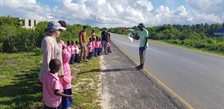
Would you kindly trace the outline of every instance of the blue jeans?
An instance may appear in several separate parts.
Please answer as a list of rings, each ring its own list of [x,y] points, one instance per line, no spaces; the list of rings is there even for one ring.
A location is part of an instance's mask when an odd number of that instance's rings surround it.
[[[140,64],[143,64],[144,65],[145,58],[146,48],[148,47],[139,47],[139,52],[140,60]]]

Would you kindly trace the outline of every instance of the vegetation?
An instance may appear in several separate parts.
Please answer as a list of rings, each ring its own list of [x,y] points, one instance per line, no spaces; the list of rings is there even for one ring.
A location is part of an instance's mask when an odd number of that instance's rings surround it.
[[[41,22],[33,29],[26,29],[21,26],[21,20],[17,18],[13,18],[8,16],[9,17],[0,17],[0,66],[0,104],[1,109],[42,109],[42,105],[43,103],[42,98],[41,87],[38,81],[38,76],[41,66],[42,56],[42,52],[40,48],[42,39],[45,35],[44,29],[46,28],[48,22]],[[73,88],[74,100],[72,108],[81,109],[97,109],[101,108],[99,105],[99,97],[97,94],[98,85],[99,81],[99,71],[100,67],[99,58],[98,56],[87,63],[82,63],[71,65],[72,72],[73,78]],[[60,36],[57,40],[63,40],[66,44],[66,41],[74,41],[78,40],[78,34],[82,29],[82,25],[78,24],[68,25],[67,30],[62,32]],[[92,28],[91,26],[87,25],[87,36],[91,37],[90,36]],[[95,27],[95,31],[99,36],[100,29]]]
[[[224,49],[224,37],[222,36],[216,36],[214,35],[214,31],[223,27],[224,27],[224,23],[223,25],[219,24],[212,24],[210,25],[206,23],[206,24],[185,25],[168,25],[166,24],[161,26],[147,27],[146,29],[149,31],[150,35],[150,39],[155,40],[164,41],[173,44],[182,45],[187,47],[191,47],[208,51],[211,51],[219,53],[223,53]],[[121,34],[126,34],[126,35],[131,31],[127,30],[124,30],[124,29],[120,27],[118,28],[112,28],[108,30],[111,32]],[[137,27],[133,27],[132,29],[134,29],[133,34],[137,34]]]
[[[27,29],[22,27],[20,22],[22,21],[18,18],[6,17],[0,17],[0,52],[10,53],[19,52],[27,52],[34,51],[38,50],[35,48],[40,48],[42,39],[45,35],[45,33],[44,31],[47,26],[47,22],[41,22],[36,25],[35,29]],[[75,25],[69,25],[67,26],[67,30],[62,32],[59,38],[57,38],[58,42],[59,40],[63,40],[65,42],[69,41],[67,40],[74,41],[78,40],[78,35],[79,33],[82,29],[82,25],[78,24],[73,24]],[[87,36],[90,36],[91,34],[92,27],[88,25],[87,26]],[[96,34],[100,32],[100,29],[96,27],[95,30]]]

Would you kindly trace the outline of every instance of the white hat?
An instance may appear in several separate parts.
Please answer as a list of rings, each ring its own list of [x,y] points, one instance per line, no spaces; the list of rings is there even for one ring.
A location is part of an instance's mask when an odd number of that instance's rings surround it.
[[[61,26],[62,25],[58,22],[56,21],[53,21],[49,22],[47,27],[49,30],[49,31],[62,30],[66,30],[66,28]]]

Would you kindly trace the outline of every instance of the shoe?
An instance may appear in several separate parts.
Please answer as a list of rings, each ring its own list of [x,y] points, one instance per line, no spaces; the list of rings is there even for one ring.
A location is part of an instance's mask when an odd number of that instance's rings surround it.
[[[134,68],[139,68],[141,65],[137,66]]]
[[[140,67],[136,68],[136,70],[142,70],[143,68],[144,67]]]
[[[84,60],[84,62],[88,62],[88,60]]]

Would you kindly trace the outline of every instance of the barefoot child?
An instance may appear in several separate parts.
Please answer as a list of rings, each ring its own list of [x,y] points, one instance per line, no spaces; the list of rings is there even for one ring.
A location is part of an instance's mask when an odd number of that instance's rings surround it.
[[[63,88],[61,84],[58,76],[57,73],[60,69],[61,68],[61,64],[60,60],[56,59],[52,59],[49,64],[50,71],[47,72],[42,75],[41,74],[40,81],[42,83],[43,97],[44,105],[44,109],[57,109],[61,102],[62,97],[68,97],[72,99],[73,97],[72,95],[68,95],[61,92],[63,92]]]

